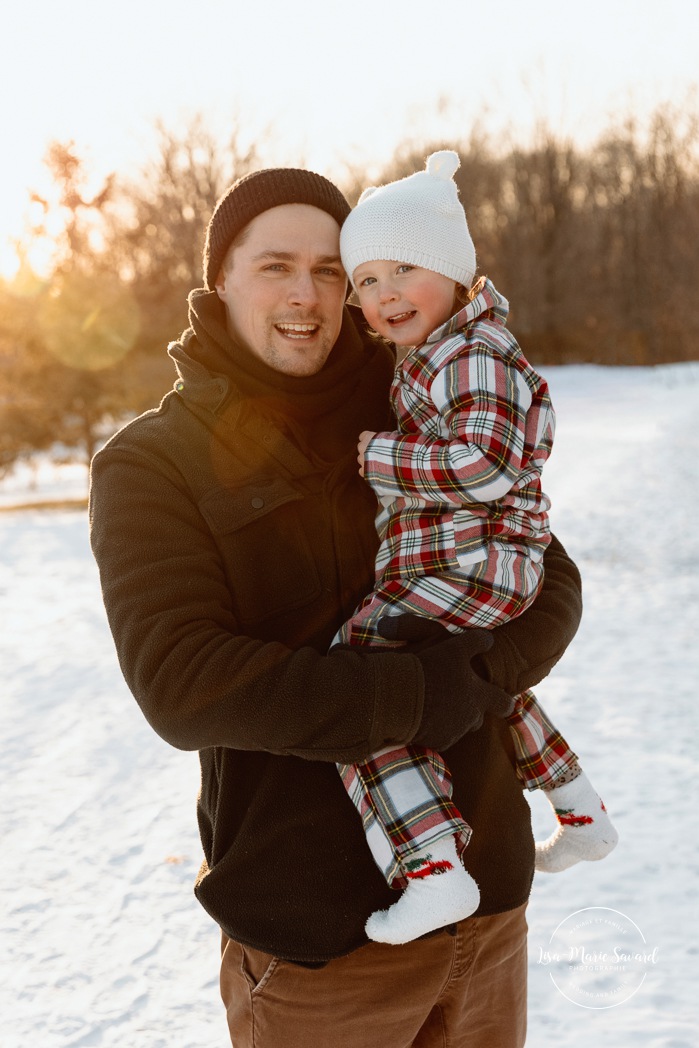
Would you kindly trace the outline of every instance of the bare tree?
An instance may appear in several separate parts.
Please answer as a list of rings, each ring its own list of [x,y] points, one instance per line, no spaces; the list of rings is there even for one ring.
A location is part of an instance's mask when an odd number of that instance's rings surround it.
[[[124,289],[108,260],[103,236],[113,179],[109,177],[98,192],[90,196],[85,193],[86,170],[72,143],[52,142],[45,157],[56,190],[55,199],[40,201],[47,216],[56,209],[61,219],[61,232],[54,238],[54,266],[48,279],[37,284],[31,297],[6,290],[9,312],[2,332],[4,387],[0,410],[0,426],[4,431],[2,459],[5,468],[28,451],[60,444],[88,462],[99,440],[99,424],[107,417],[117,418],[124,410],[126,385],[118,366],[131,348],[138,322]]]
[[[181,330],[186,322],[186,297],[189,291],[202,284],[202,255],[206,225],[217,200],[227,186],[256,166],[255,146],[243,146],[240,125],[234,120],[229,140],[222,143],[206,126],[202,116],[196,116],[179,135],[160,123],[156,127],[157,145],[154,159],[144,168],[139,178],[119,186],[121,211],[111,231],[110,245],[119,273],[130,286],[140,306],[142,325],[137,342],[137,352],[163,355],[166,342]]]
[[[511,326],[534,363],[584,361],[615,364],[651,364],[699,357],[699,114],[690,102],[680,110],[663,107],[655,113],[644,134],[634,119],[611,127],[585,152],[541,127],[530,146],[493,144],[479,124],[459,143],[404,141],[386,166],[370,176],[377,185],[422,169],[426,155],[445,146],[458,148],[462,163],[456,176],[476,247],[479,273],[486,272],[512,303]],[[28,290],[0,284],[0,472],[18,458],[60,442],[89,460],[103,432],[120,419],[152,405],[172,384],[172,370],[164,347],[187,324],[186,293],[202,282],[201,261],[205,228],[216,201],[228,184],[257,165],[255,146],[242,146],[241,123],[233,120],[230,140],[221,144],[198,116],[178,134],[159,124],[155,156],[137,179],[127,182],[111,176],[89,193],[86,168],[73,143],[51,143],[46,157],[55,190],[50,200],[34,194],[41,214],[31,234],[46,238],[57,208],[61,218],[50,278]],[[356,164],[348,164],[344,190],[353,204],[369,178]]]

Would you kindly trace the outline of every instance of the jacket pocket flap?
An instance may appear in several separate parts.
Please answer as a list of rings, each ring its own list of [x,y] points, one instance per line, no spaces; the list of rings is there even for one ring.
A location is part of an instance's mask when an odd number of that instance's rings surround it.
[[[296,500],[300,500],[303,496],[286,481],[280,478],[257,478],[254,482],[239,486],[232,490],[218,489],[205,495],[199,502],[199,508],[214,534],[223,535],[237,530],[271,512],[283,504]]]

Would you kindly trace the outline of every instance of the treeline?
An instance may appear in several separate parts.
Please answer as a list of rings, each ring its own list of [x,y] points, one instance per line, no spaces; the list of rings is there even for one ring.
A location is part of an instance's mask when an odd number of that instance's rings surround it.
[[[481,129],[462,142],[406,142],[373,181],[385,182],[421,169],[428,152],[447,146],[458,149],[462,160],[457,179],[478,254],[479,272],[488,274],[511,302],[511,327],[534,364],[589,362],[618,365],[648,365],[699,358],[699,118],[696,112],[658,110],[643,133],[631,119],[609,129],[593,146],[583,149],[542,128],[531,144],[497,148]],[[157,403],[175,377],[165,347],[186,325],[186,295],[201,282],[201,256],[206,223],[218,196],[235,178],[260,165],[254,148],[242,148],[238,134],[221,144],[198,118],[179,135],[160,126],[155,160],[132,182],[113,176],[96,192],[86,194],[87,173],[72,144],[53,143],[46,158],[56,192],[53,201],[33,197],[39,218],[28,232],[28,242],[50,239],[55,253],[49,277],[39,280],[25,263],[13,283],[0,284],[0,474],[37,451],[62,445],[67,456],[90,458],[102,436],[123,419]],[[361,170],[349,168],[345,180],[336,180],[353,204],[367,180]],[[60,233],[48,235],[58,216]]]

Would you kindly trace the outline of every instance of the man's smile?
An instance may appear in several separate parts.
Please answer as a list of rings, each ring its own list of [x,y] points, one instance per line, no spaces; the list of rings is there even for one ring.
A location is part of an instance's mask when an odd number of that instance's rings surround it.
[[[316,334],[321,325],[314,323],[278,323],[274,325],[276,330],[284,336],[296,340],[302,340],[311,338]]]

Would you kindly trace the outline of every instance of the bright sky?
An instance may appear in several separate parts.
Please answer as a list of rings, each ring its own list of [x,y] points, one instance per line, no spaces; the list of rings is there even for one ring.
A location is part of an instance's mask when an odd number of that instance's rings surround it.
[[[442,138],[445,146],[466,138],[475,119],[495,133],[509,127],[521,138],[543,117],[556,132],[587,141],[619,114],[632,111],[642,118],[664,101],[682,103],[699,80],[699,21],[690,0],[590,0],[577,4],[560,0],[373,0],[357,5],[313,0],[124,0],[106,5],[87,0],[24,0],[13,9],[5,0],[0,15],[0,272],[9,273],[14,259],[7,238],[19,236],[27,211],[27,193],[45,180],[42,159],[50,139],[73,140],[98,180],[110,171],[133,174],[149,156],[156,118],[173,130],[198,111],[223,138],[228,120],[238,113],[245,136],[254,141],[271,124],[275,133],[263,152],[264,163],[311,167],[341,179],[344,161],[382,164],[405,138]]]

